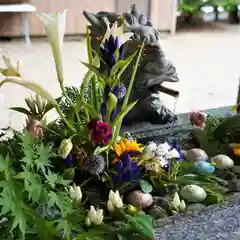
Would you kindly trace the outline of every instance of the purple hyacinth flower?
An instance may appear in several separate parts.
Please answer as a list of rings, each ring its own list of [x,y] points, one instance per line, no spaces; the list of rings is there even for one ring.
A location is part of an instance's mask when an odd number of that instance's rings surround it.
[[[68,166],[72,164],[72,159],[73,161],[72,156],[70,153],[65,159],[64,162],[64,164]]]
[[[107,114],[107,107],[105,103],[103,103],[102,102],[100,111],[102,116],[105,117]]]
[[[122,99],[126,94],[126,88],[124,84],[120,82],[115,88],[113,88],[112,92],[118,99]]]
[[[119,57],[120,59],[124,59],[124,45],[123,43],[119,49]]]
[[[110,93],[112,89],[111,88],[107,83],[104,89],[104,96],[105,100],[107,100],[109,96],[109,92]]]
[[[111,114],[110,117],[110,121],[112,122],[116,117],[117,113],[116,109],[114,109]]]

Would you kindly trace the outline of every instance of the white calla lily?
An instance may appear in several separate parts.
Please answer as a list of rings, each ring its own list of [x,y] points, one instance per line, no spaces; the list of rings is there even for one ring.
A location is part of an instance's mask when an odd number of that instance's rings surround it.
[[[66,22],[67,10],[65,10],[61,13],[49,14],[42,13],[38,14],[39,17],[44,26],[47,37],[51,47],[55,62],[57,74],[58,76],[58,80],[61,84],[64,80],[63,64],[62,59],[62,52],[63,40],[65,32]]]
[[[124,33],[123,26],[118,27],[118,22],[114,22],[111,29],[109,23],[107,26],[107,30],[103,38],[101,45],[103,48],[104,43],[111,37],[109,36],[113,36],[114,38],[118,37],[120,46],[130,39],[133,35],[135,33],[127,32],[129,33]]]

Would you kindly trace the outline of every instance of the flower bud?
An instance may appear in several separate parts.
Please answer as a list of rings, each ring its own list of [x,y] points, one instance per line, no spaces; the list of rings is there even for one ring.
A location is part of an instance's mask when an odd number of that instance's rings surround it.
[[[183,200],[182,199],[179,206],[179,210],[183,212],[184,210],[185,212],[186,206],[185,201]]]
[[[90,226],[91,224],[91,222],[88,216],[87,218],[86,216],[85,220],[85,224],[86,226]]]
[[[108,200],[107,204],[107,208],[109,212],[114,212],[115,211],[115,207],[114,206],[110,200]]]
[[[109,194],[109,200],[112,204],[113,206],[117,208],[121,208],[123,205],[123,204],[122,200],[118,191],[115,192],[115,193],[111,190]]]
[[[110,91],[109,95],[108,106],[108,114],[110,115],[115,108],[116,108],[117,104],[118,101],[116,96],[112,93]]]
[[[88,210],[88,215],[87,217],[89,218],[90,222],[96,225],[100,225],[103,221],[103,210],[101,209],[96,210],[94,207],[94,206],[91,205],[90,208],[89,212]]]
[[[80,187],[75,185],[74,183],[72,187],[71,185],[69,189],[70,195],[70,196],[72,200],[81,201],[82,197],[81,187],[80,189]]]
[[[69,154],[71,151],[73,147],[73,145],[71,141],[71,139],[66,139],[62,140],[62,141],[58,150],[58,153],[61,158],[66,159]]]

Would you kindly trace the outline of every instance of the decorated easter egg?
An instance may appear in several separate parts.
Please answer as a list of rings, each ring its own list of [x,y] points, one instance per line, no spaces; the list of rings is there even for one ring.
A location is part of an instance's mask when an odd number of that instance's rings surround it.
[[[128,203],[138,208],[144,209],[145,208],[150,207],[153,203],[153,198],[151,194],[147,193],[143,193],[143,192],[139,190],[135,190],[128,194],[127,199]]]
[[[188,160],[195,161],[207,161],[208,159],[208,157],[206,153],[201,149],[195,148],[193,149],[192,149],[188,151],[187,151],[186,155],[186,159]]]
[[[210,163],[206,161],[198,161],[194,163],[196,169],[198,173],[204,175],[208,175],[212,174],[215,170],[215,167]]]
[[[190,202],[200,202],[204,200],[207,196],[207,195],[204,189],[196,185],[187,185],[183,187],[180,193],[181,193],[181,196],[186,200]]]
[[[211,163],[218,169],[228,169],[233,167],[234,166],[234,162],[231,158],[226,155],[220,154],[221,155],[216,155],[216,156],[211,158]]]

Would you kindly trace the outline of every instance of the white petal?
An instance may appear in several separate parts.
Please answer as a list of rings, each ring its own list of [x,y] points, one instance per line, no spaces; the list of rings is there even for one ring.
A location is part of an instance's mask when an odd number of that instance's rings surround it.
[[[44,26],[46,34],[52,50],[55,62],[57,72],[58,76],[58,80],[62,82],[64,78],[63,73],[62,52],[63,40],[65,32],[66,24],[66,20],[67,10],[63,10],[65,11],[63,13],[49,14],[42,13],[38,15],[40,19]]]
[[[184,200],[181,200],[179,207],[180,211],[184,211],[186,209],[186,205]]]
[[[107,204],[107,208],[109,212],[114,212],[115,209],[114,206],[110,200],[108,200]]]
[[[178,193],[176,192],[174,193],[173,202],[174,206],[178,208],[180,204],[180,198]]]

